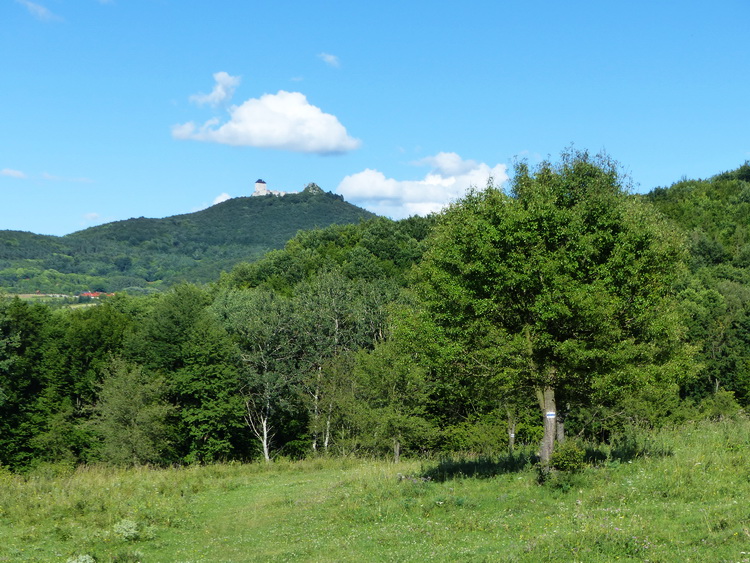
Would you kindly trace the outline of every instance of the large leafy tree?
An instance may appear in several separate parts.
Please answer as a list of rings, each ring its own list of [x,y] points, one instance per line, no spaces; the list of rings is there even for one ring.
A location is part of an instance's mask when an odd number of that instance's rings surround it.
[[[184,460],[190,462],[204,462],[243,456],[245,448],[243,416],[244,408],[240,395],[239,352],[226,331],[215,317],[206,310],[196,321],[182,347],[182,368],[170,374],[172,392],[179,407],[180,433],[184,442]]]
[[[163,378],[150,376],[139,366],[130,364],[114,357],[104,369],[104,377],[101,385],[97,403],[93,408],[92,428],[101,439],[101,455],[104,460],[112,463],[124,465],[137,465],[147,463],[162,463],[170,457],[166,453],[169,448],[169,418],[175,408],[166,401],[166,386]]]
[[[313,452],[321,446],[326,452],[331,442],[331,418],[335,408],[335,386],[326,381],[332,374],[325,368],[333,359],[345,352],[373,348],[376,341],[383,339],[387,323],[386,305],[397,300],[398,286],[383,280],[369,281],[349,279],[336,270],[321,273],[307,281],[297,284],[293,301],[295,329],[297,336],[297,364],[301,379],[301,387],[308,411]]]
[[[294,419],[300,410],[299,401],[300,374],[297,365],[298,354],[296,322],[290,300],[271,291],[253,290],[230,290],[218,296],[212,308],[219,319],[239,348],[242,362],[239,393],[244,401],[246,422],[258,442],[266,462],[271,460],[271,450],[275,442],[288,442],[290,432],[285,432],[284,423]]]
[[[43,379],[43,388],[36,401],[38,409],[46,414],[40,434],[29,441],[36,451],[36,457],[48,460],[85,460],[95,444],[88,425],[80,424],[90,416],[90,407],[95,403],[99,385],[112,356],[120,353],[126,333],[131,323],[130,317],[125,311],[127,307],[126,300],[118,297],[95,306],[78,309],[64,309],[54,312],[46,326],[42,358],[37,370]]]
[[[509,194],[491,185],[484,190],[475,190],[446,210],[439,220],[418,273],[421,294],[434,322],[475,356],[478,348],[491,347],[483,356],[508,383],[495,386],[515,392],[526,389],[535,391],[544,419],[544,436],[541,449],[542,462],[548,462],[567,407],[592,401],[614,401],[626,391],[670,384],[684,366],[678,368],[681,328],[670,302],[672,286],[684,256],[679,236],[649,207],[627,194],[627,186],[615,163],[603,156],[593,157],[584,152],[568,151],[557,165],[545,161],[532,171],[524,162],[517,165]]]
[[[239,372],[239,352],[220,320],[210,310],[211,298],[206,290],[191,284],[182,284],[156,299],[130,340],[128,350],[133,358],[141,364],[146,372],[163,378],[169,390],[169,398],[177,408],[175,415],[178,422],[173,426],[174,451],[184,462],[204,462],[244,455],[246,443],[240,431],[244,409],[238,393],[242,385]]]
[[[430,387],[424,368],[404,344],[396,340],[389,340],[378,344],[373,351],[361,350],[357,353],[353,376],[355,381],[357,402],[354,422],[359,423],[362,442],[377,450],[392,449],[394,462],[399,463],[403,447],[416,449],[426,447],[435,431],[427,418],[427,406]]]
[[[50,311],[42,305],[31,305],[16,298],[10,301],[0,301],[0,463],[15,468],[27,466],[34,460],[32,441],[43,428],[47,413],[38,403],[38,398],[45,386],[39,370],[42,354],[45,328],[50,322]]]

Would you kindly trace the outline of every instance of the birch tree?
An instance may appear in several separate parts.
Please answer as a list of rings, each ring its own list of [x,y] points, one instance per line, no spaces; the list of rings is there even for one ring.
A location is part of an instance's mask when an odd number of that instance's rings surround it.
[[[299,376],[297,365],[298,349],[289,299],[269,291],[248,290],[244,291],[229,291],[220,296],[213,305],[213,309],[240,347],[242,362],[242,395],[245,405],[245,420],[253,435],[257,440],[266,461],[270,461],[273,439],[277,432],[280,413],[291,410],[298,394]]]
[[[331,440],[331,426],[336,398],[336,382],[327,380],[335,378],[330,369],[333,360],[343,353],[363,349],[372,349],[377,341],[383,339],[387,322],[386,305],[394,301],[398,290],[394,285],[381,280],[369,282],[349,279],[336,270],[324,272],[297,286],[294,301],[294,324],[300,335],[299,367],[301,371],[301,383],[308,407],[312,446],[315,453],[322,444],[323,451],[327,453]]]

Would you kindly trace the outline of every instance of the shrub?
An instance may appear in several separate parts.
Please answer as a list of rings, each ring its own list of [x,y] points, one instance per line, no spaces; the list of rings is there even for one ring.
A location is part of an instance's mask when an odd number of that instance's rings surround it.
[[[114,534],[127,541],[135,541],[139,539],[140,535],[138,525],[135,521],[128,519],[123,519],[114,525],[113,530]]]
[[[727,391],[722,389],[703,400],[700,405],[700,410],[703,417],[716,421],[720,421],[726,418],[730,418],[736,415],[741,411],[741,407],[736,400],[732,391]]]
[[[550,463],[551,467],[560,471],[573,472],[577,472],[581,470],[585,467],[585,451],[574,441],[568,440],[557,445],[550,459]]]

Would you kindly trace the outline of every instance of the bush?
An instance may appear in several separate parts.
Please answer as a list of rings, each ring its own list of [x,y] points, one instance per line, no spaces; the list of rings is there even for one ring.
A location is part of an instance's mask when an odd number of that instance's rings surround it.
[[[705,418],[715,421],[720,421],[726,418],[731,418],[737,415],[741,411],[741,407],[736,400],[732,391],[727,391],[722,389],[703,400],[700,405],[701,415]]]
[[[585,467],[585,451],[574,441],[568,440],[557,445],[550,459],[550,466],[560,471],[571,472],[577,472],[581,470]]]
[[[96,563],[96,559],[90,555],[86,554],[75,556],[67,559],[66,563]]]

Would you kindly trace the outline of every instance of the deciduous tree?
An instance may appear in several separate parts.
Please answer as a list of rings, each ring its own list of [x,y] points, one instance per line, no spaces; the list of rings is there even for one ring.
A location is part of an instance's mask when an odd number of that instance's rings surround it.
[[[484,190],[475,190],[449,208],[439,220],[424,260],[419,269],[420,292],[434,320],[458,342],[494,342],[497,373],[503,372],[517,393],[526,388],[536,392],[545,425],[541,449],[542,462],[548,463],[561,417],[568,408],[593,400],[612,401],[628,390],[651,385],[669,386],[683,367],[676,367],[682,329],[671,303],[672,285],[684,259],[680,237],[649,207],[630,196],[616,164],[605,156],[591,157],[585,152],[565,152],[559,164],[544,162],[532,171],[524,162],[517,165],[509,194],[491,184]]]
[[[132,465],[164,462],[169,444],[168,418],[175,408],[165,400],[166,388],[163,378],[150,376],[140,367],[116,358],[106,367],[97,403],[94,407],[92,426],[101,439],[102,445],[101,453],[104,460],[115,464]]]

